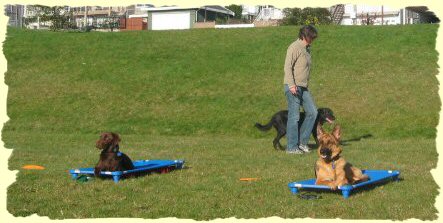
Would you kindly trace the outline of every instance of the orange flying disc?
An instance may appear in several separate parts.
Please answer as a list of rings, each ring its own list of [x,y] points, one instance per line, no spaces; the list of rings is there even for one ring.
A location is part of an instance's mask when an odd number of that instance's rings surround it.
[[[42,170],[46,169],[42,166],[36,165],[26,165],[22,167],[23,169],[32,170]]]
[[[240,178],[240,181],[256,181],[260,178]]]

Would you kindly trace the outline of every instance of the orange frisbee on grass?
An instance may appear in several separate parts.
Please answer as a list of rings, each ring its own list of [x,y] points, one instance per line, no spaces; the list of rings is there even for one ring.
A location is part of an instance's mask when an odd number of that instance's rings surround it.
[[[240,178],[240,181],[256,181],[260,178]]]
[[[36,165],[26,165],[22,167],[22,169],[33,170],[42,170],[46,169],[42,166]]]

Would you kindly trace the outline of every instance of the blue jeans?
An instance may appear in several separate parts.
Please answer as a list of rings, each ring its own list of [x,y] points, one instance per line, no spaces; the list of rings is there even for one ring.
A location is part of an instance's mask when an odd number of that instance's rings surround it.
[[[284,84],[284,90],[288,104],[288,110],[287,133],[287,150],[293,150],[298,149],[299,144],[307,145],[310,137],[315,120],[317,116],[317,108],[310,93],[307,89],[304,92],[299,86],[297,89],[297,96],[293,95],[289,90],[288,85]],[[305,112],[305,118],[302,124],[300,130],[300,134],[298,130],[300,114],[300,105],[302,106]],[[302,95],[301,102],[299,95]]]

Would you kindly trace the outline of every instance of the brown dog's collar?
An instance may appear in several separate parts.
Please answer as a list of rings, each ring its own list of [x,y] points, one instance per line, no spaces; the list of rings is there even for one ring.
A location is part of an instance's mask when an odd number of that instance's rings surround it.
[[[117,144],[113,149],[112,148],[113,152],[118,152],[119,150],[119,145]]]
[[[119,153],[119,145],[114,146],[113,148],[109,148],[112,146],[110,146],[107,148],[102,150],[102,153]]]

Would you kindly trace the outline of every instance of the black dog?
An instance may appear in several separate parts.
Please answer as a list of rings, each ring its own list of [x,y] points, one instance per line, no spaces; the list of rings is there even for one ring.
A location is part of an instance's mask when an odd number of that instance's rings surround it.
[[[118,171],[129,170],[134,169],[133,163],[129,157],[125,154],[119,151],[119,146],[120,138],[118,134],[111,132],[106,132],[101,134],[100,139],[96,143],[96,148],[100,149],[102,150],[99,161],[95,167],[94,172],[94,176],[99,176],[101,171]]]
[[[269,123],[263,126],[259,123],[254,124],[259,130],[264,131],[268,131],[273,126],[277,131],[277,136],[274,138],[273,143],[274,148],[284,150],[283,146],[281,145],[279,141],[282,137],[286,135],[287,122],[288,118],[288,110],[283,110],[274,114],[271,119]],[[326,122],[331,123],[336,120],[332,110],[329,108],[318,108],[318,112],[312,132],[312,134],[315,140],[317,145],[319,144],[317,137],[317,132],[315,127],[319,124],[322,125]],[[298,125],[299,130],[302,124],[305,117],[305,112],[300,112],[299,127]]]

